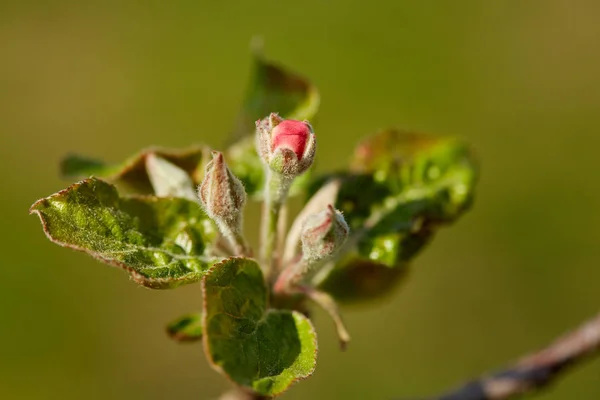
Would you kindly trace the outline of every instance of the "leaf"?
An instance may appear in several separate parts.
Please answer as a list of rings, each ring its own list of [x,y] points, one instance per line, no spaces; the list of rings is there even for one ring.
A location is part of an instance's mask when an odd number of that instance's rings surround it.
[[[254,137],[246,137],[229,147],[226,151],[224,156],[232,173],[241,180],[248,196],[256,198],[262,195],[262,189],[264,186],[264,166],[257,153]]]
[[[331,294],[335,299],[341,303],[353,303],[383,298],[399,286],[405,277],[407,272],[406,265],[399,265],[393,268],[377,262],[372,262],[368,260],[357,259],[350,262],[338,266],[330,270],[323,280],[318,284],[320,289]]]
[[[189,313],[171,322],[167,327],[167,334],[174,340],[181,342],[193,342],[201,340],[203,331],[202,322],[202,313]]]
[[[174,164],[155,154],[151,153],[146,158],[146,165],[147,173],[155,194],[159,197],[182,197],[196,202],[197,198],[194,188],[194,184],[188,173]]]
[[[329,175],[316,182],[312,189],[323,186],[329,192],[320,201],[328,201],[343,211],[352,233],[346,245],[340,253],[337,264],[328,266],[314,276],[313,283],[335,296],[338,300],[347,301],[376,297],[392,289],[402,277],[406,266],[433,237],[438,228],[455,220],[467,210],[472,203],[475,183],[477,179],[477,167],[470,149],[466,144],[454,138],[441,137],[387,130],[365,140],[357,147],[352,165],[351,172]]]
[[[219,259],[211,254],[211,246],[217,235],[216,227],[196,203],[182,198],[132,197],[120,197],[114,186],[96,178],[91,178],[75,184],[55,194],[36,202],[30,209],[30,213],[35,213],[40,217],[45,233],[50,240],[62,246],[85,252],[106,263],[127,270],[133,280],[144,286],[155,289],[173,288],[183,284],[199,281],[211,265]]]
[[[253,136],[255,131],[255,121],[268,115],[272,112],[276,112],[286,119],[311,120],[316,116],[320,102],[320,96],[317,88],[304,78],[275,63],[267,61],[262,54],[262,48],[254,47],[253,52],[253,69],[250,80],[238,119],[232,136],[236,141],[248,136]]]
[[[266,396],[274,396],[286,390],[291,384],[312,374],[315,367],[317,349],[316,334],[309,320],[301,314],[295,311],[267,309],[267,288],[260,268],[254,260],[242,258],[230,258],[212,267],[203,279],[204,305],[204,340],[205,351],[213,366],[236,383],[249,388],[259,394]]]
[[[100,177],[117,186],[119,190],[126,193],[141,194],[155,194],[153,183],[149,168],[156,163],[156,159],[161,159],[184,171],[191,179],[193,185],[198,185],[203,180],[205,164],[210,160],[210,149],[205,146],[197,146],[184,150],[146,149],[122,163],[117,165],[108,164],[77,155],[69,155],[61,163],[61,172],[64,177],[71,178],[86,178],[92,176]],[[150,159],[155,156],[155,160]]]
[[[60,166],[61,174],[66,177],[79,177],[95,175],[103,176],[104,175],[108,176],[117,172],[114,168],[101,161],[74,154],[70,154],[63,159]]]

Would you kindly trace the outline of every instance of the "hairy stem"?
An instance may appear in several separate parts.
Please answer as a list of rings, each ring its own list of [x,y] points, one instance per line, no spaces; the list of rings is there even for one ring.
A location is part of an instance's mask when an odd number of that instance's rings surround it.
[[[277,241],[276,245],[277,263],[277,270],[272,273],[278,273],[281,271],[283,259],[285,241],[286,237],[286,233],[288,216],[288,206],[285,202],[281,207],[277,228]]]
[[[345,350],[350,340],[350,336],[343,321],[336,302],[330,295],[326,293],[309,286],[299,285],[297,288],[299,292],[303,293],[324,310],[327,312],[332,319],[334,323],[342,351]]]
[[[304,258],[298,258],[289,264],[279,275],[274,285],[274,293],[280,295],[292,295],[298,293],[303,294],[310,299],[328,313],[333,320],[340,343],[341,350],[345,350],[350,339],[350,336],[341,317],[338,307],[335,301],[330,295],[311,286],[300,284],[299,281],[309,266]]]
[[[234,231],[224,224],[219,227],[223,235],[229,243],[233,251],[234,255],[239,256],[245,256],[252,257],[252,250],[249,246],[246,240],[241,231]]]
[[[570,367],[575,365],[600,352],[600,313],[593,318],[571,332],[558,339],[547,347],[523,358],[507,369],[478,378],[446,394],[432,398],[432,400],[496,400],[512,398],[527,393],[532,393],[537,391],[551,383]]]
[[[261,263],[265,276],[271,279],[278,269],[279,256],[277,253],[278,237],[279,231],[278,227],[281,210],[287,198],[287,195],[293,179],[274,172],[267,166],[266,171],[265,198],[264,202],[262,219],[261,234]]]

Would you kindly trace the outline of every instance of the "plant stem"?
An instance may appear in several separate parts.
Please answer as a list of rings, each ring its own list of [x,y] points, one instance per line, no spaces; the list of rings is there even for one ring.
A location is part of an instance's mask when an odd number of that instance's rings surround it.
[[[296,293],[302,293],[318,305],[330,315],[334,323],[340,343],[340,348],[344,351],[350,339],[350,336],[343,322],[337,305],[335,301],[331,296],[324,292],[320,291],[314,287],[300,284],[299,280],[306,271],[309,266],[303,258],[298,258],[289,264],[279,275],[273,287],[274,293],[278,295],[292,295]]]
[[[223,235],[228,241],[232,248],[234,255],[239,256],[252,256],[252,250],[249,246],[246,240],[241,231],[234,231],[224,224],[221,224],[219,227]]]
[[[293,179],[274,172],[266,166],[266,174],[265,197],[263,209],[261,233],[261,263],[265,276],[270,280],[276,272],[278,268],[279,256],[277,253],[279,219],[281,210],[287,198],[287,195]]]
[[[283,261],[284,249],[286,234],[288,215],[288,204],[284,203],[281,208],[277,227],[277,241],[276,245],[277,263],[277,269],[273,272],[278,274],[281,270]]]
[[[298,285],[297,290],[307,296],[329,314],[334,323],[340,343],[341,351],[345,350],[350,340],[350,336],[344,324],[336,302],[330,295],[325,292],[320,291],[313,287],[304,285]]]

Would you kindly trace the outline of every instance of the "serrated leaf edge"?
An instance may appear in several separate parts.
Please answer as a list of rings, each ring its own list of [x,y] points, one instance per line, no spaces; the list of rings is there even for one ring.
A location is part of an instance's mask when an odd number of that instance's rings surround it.
[[[318,354],[318,344],[316,331],[314,325],[311,320],[301,313],[294,310],[287,310],[291,312],[294,317],[299,317],[308,323],[311,329],[311,335],[315,349],[314,354],[314,362],[312,368],[305,376],[301,376],[294,378],[286,388],[280,392],[274,395],[270,395],[272,399],[286,392],[292,386],[298,382],[308,378],[313,374],[316,368],[316,361]],[[223,264],[235,259],[245,260],[250,258],[244,257],[230,257],[214,264],[207,271],[202,278],[201,282],[203,301],[203,306],[202,325],[206,332],[207,321],[206,302],[206,279]],[[208,342],[208,333],[204,333],[202,337],[203,348],[210,366],[216,371],[225,377],[231,383],[245,391],[252,391],[252,388],[241,385],[233,380],[225,370],[213,361],[210,350],[210,346]],[[264,320],[268,314],[281,312],[286,310],[267,309],[262,317],[257,324]],[[268,307],[268,301],[266,306]]]
[[[148,278],[139,273],[127,265],[114,259],[109,259],[91,251],[89,249],[57,240],[52,236],[48,228],[47,222],[42,212],[37,207],[52,198],[62,196],[72,190],[74,190],[88,182],[95,180],[102,181],[101,179],[95,178],[89,178],[77,182],[49,196],[37,200],[29,209],[29,214],[36,214],[40,219],[44,233],[51,242],[63,247],[68,248],[85,253],[98,260],[112,266],[120,268],[128,272],[132,280],[144,287],[151,289],[161,289],[172,288],[179,285],[177,283],[183,281],[190,283],[189,278],[191,275],[195,279],[194,283],[200,281],[204,275],[197,272],[192,272],[181,277],[173,279],[157,278]],[[143,196],[129,196],[129,198],[138,198],[159,199],[154,196],[148,195]],[[198,275],[196,280],[195,273]]]

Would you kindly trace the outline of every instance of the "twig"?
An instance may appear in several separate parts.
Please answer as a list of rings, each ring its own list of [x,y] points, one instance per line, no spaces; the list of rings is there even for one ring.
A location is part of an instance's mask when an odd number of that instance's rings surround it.
[[[310,286],[302,285],[298,285],[296,288],[307,296],[327,312],[333,320],[340,343],[341,351],[345,350],[350,340],[350,336],[343,322],[335,300],[328,294],[318,290]]]
[[[525,357],[512,366],[502,371],[476,379],[446,394],[431,399],[437,400],[495,400],[506,399],[529,392],[534,392],[553,382],[559,375],[569,367],[581,362],[600,350],[600,314],[599,314],[575,330],[560,338],[546,348]]]

